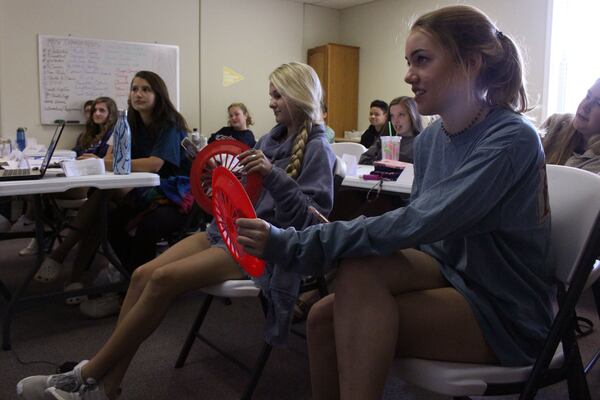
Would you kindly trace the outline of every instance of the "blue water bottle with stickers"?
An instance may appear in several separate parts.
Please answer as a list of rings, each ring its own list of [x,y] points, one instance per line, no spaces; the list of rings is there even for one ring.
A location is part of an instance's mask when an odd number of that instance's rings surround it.
[[[26,141],[25,128],[19,127],[18,129],[17,127],[16,137],[16,141],[17,147],[19,151],[23,151],[26,147]]]
[[[119,112],[119,116],[114,128],[113,137],[113,170],[114,174],[124,175],[131,173],[131,131],[127,119],[127,114],[124,110]]]

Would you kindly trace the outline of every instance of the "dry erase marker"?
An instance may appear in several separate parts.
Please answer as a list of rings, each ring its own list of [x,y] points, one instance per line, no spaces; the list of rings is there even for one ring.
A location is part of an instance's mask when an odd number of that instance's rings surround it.
[[[318,211],[315,207],[311,206],[309,206],[308,209],[308,211],[314,215],[321,223],[329,223],[330,221]]]

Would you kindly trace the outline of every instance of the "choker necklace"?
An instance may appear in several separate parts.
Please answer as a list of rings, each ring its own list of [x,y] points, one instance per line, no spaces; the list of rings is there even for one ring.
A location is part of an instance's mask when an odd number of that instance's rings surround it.
[[[459,131],[454,133],[450,133],[447,131],[443,121],[441,123],[441,129],[442,131],[449,139],[460,135],[466,132],[467,131],[476,124],[482,115],[484,110],[484,106],[482,105],[475,117],[474,117],[466,127]]]

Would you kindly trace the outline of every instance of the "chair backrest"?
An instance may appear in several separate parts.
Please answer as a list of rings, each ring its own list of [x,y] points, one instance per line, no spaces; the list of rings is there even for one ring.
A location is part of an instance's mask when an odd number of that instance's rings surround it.
[[[345,177],[346,173],[346,164],[342,158],[338,155],[336,155],[336,161],[334,169],[334,197],[337,193],[339,188]]]
[[[548,187],[552,229],[551,238],[552,251],[557,268],[556,275],[559,280],[568,285],[570,283],[583,251],[594,228],[600,211],[600,176],[583,170],[564,166],[547,165]]]
[[[331,144],[331,146],[336,156],[342,157],[344,153],[345,154],[354,155],[358,160],[363,153],[367,150],[363,145],[359,143],[349,142],[338,142]]]

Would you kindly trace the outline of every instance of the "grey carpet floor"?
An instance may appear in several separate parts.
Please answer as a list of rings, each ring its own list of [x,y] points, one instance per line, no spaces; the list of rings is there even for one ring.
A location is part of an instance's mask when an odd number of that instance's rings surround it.
[[[124,381],[122,399],[182,399],[226,400],[239,398],[247,381],[247,375],[234,365],[200,342],[196,342],[184,368],[174,369],[176,357],[203,298],[202,294],[196,292],[180,296],[173,304],[166,318],[154,334],[149,337],[139,350]],[[53,373],[55,366],[33,361],[45,361],[57,364],[70,360],[79,360],[92,356],[110,335],[117,317],[94,320],[84,318],[76,308],[59,303],[50,303],[21,309],[15,316],[12,326],[13,351],[0,351],[0,400],[16,399],[15,384],[24,376]],[[261,348],[262,314],[257,300],[241,299],[228,306],[219,301],[214,302],[202,333],[235,355],[251,366]],[[303,339],[293,336],[287,348],[274,348],[255,393],[254,399],[311,399],[310,394],[306,345]],[[33,257],[19,257],[16,252],[27,244],[27,239],[0,242],[0,279],[13,291],[34,261]],[[579,313],[592,319],[596,328],[595,332],[579,340],[585,363],[600,346],[600,325],[590,292],[584,295],[578,308]],[[399,399],[434,400],[448,398],[427,392],[407,384],[395,377],[392,370],[383,400]],[[541,391],[537,398],[551,400],[567,398],[566,384],[557,384]],[[587,376],[593,399],[600,400],[600,364]],[[49,286],[33,283],[28,291],[32,293],[60,288],[60,282]],[[0,316],[6,309],[6,302],[0,298]],[[514,399],[516,395],[499,398]]]

